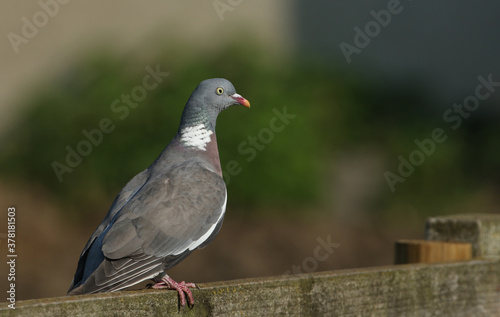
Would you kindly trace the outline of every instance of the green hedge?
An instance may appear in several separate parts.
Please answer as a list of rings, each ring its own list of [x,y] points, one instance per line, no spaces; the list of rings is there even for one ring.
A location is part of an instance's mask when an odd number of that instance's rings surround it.
[[[398,155],[407,155],[415,148],[414,139],[427,137],[433,129],[442,125],[439,109],[427,105],[416,82],[405,82],[395,85],[381,81],[358,80],[352,70],[340,71],[334,64],[290,57],[279,60],[269,57],[258,45],[246,46],[236,44],[199,57],[188,47],[186,51],[162,50],[160,57],[145,59],[132,54],[119,58],[111,51],[94,52],[55,79],[50,80],[34,93],[19,124],[1,139],[1,175],[29,183],[40,183],[74,210],[102,214],[102,210],[90,210],[91,206],[111,201],[125,183],[153,161],[175,134],[184,104],[192,91],[201,80],[213,77],[224,77],[232,81],[238,92],[251,101],[251,109],[235,107],[221,114],[218,121],[217,133],[222,166],[227,178],[231,204],[247,210],[262,206],[280,206],[283,210],[304,204],[319,203],[331,194],[323,190],[330,164],[335,164],[336,152],[373,145],[383,154],[388,170],[396,171]],[[399,184],[395,195],[384,185],[371,203],[376,210],[390,210],[404,202],[421,206],[436,202],[436,206],[445,204],[446,196],[463,194],[471,175],[461,172],[467,163],[465,129],[453,135],[435,151],[440,154],[428,158],[404,184]],[[81,130],[94,131],[103,119],[111,121],[114,128],[111,133],[103,133],[102,142],[92,146],[91,153],[70,173],[63,173],[61,183],[53,169],[54,161],[66,165],[67,146],[75,150],[78,144],[88,139]],[[114,112],[111,105],[124,94],[140,91],[148,67],[169,73],[157,87],[147,92],[147,96],[126,114],[122,111]],[[295,115],[285,126],[270,125],[285,107],[288,113]],[[497,164],[498,150],[484,153],[480,158],[491,165]],[[490,144],[497,140],[488,134],[485,143]],[[259,145],[252,145],[249,138],[256,137]]]

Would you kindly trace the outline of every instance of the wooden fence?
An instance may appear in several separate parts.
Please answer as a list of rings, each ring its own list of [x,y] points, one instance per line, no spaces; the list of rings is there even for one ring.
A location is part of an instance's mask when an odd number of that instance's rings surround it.
[[[456,216],[432,218],[427,222],[427,240],[469,244],[474,258],[466,261],[433,263],[415,263],[365,269],[341,270],[329,272],[250,279],[200,284],[201,289],[193,291],[196,302],[194,309],[186,309],[178,313],[176,293],[155,290],[129,291],[91,295],[20,301],[16,303],[16,310],[9,309],[6,302],[0,305],[0,316],[222,316],[500,316],[500,215],[460,215]],[[429,245],[424,241],[425,246],[420,250],[427,250]],[[443,255],[450,252],[440,252],[440,262]],[[423,259],[430,259],[427,254]]]

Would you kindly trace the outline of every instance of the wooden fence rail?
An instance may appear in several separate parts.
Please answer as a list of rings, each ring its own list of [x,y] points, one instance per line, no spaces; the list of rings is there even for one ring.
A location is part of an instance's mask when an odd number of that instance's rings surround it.
[[[470,242],[473,246],[475,259],[461,262],[429,264],[409,264],[381,267],[251,279],[201,284],[201,289],[193,291],[196,302],[194,309],[186,309],[178,313],[176,293],[155,290],[129,291],[91,295],[20,301],[16,303],[16,310],[9,309],[6,302],[0,305],[0,316],[181,316],[390,316],[500,316],[500,253],[494,254],[495,243],[500,244],[500,216],[478,215],[468,217],[430,218],[427,230],[428,236],[436,240],[438,236],[445,241]],[[445,223],[452,224],[453,229],[459,227],[462,220],[468,223],[467,229],[475,230],[476,235],[459,234],[460,238],[452,238],[456,230],[437,230],[433,224],[438,224],[439,228],[446,227]]]

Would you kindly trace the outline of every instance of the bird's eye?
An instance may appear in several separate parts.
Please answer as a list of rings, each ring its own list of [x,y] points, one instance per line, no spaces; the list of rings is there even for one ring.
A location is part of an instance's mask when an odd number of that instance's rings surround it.
[[[221,95],[223,94],[224,90],[222,87],[218,87],[216,90],[216,94]]]

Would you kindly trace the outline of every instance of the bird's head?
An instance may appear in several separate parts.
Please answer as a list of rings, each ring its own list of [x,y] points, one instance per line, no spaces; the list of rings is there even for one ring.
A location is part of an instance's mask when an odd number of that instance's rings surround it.
[[[204,122],[208,128],[214,130],[218,114],[225,109],[233,105],[239,104],[250,108],[250,102],[237,93],[232,83],[226,79],[220,78],[214,78],[202,81],[193,92],[188,101],[184,110],[181,121],[181,126],[190,126],[199,124],[200,122]]]
[[[246,107],[250,107],[250,102],[237,93],[232,83],[226,79],[220,78],[215,78],[202,81],[198,86],[193,93],[193,95],[199,95],[202,99],[204,105],[210,108],[209,111],[215,111],[218,113],[232,105],[240,104]]]

